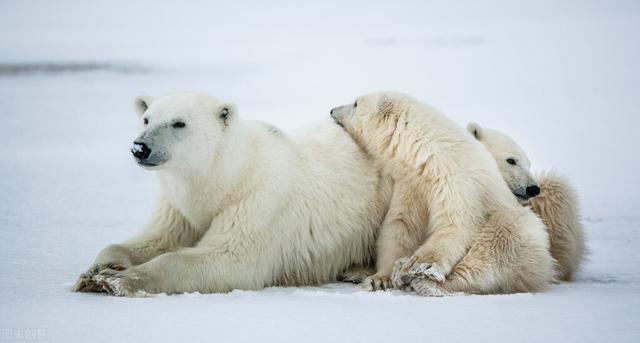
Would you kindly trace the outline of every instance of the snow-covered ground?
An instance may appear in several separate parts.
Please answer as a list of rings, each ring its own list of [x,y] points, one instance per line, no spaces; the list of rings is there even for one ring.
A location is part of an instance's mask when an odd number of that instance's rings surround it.
[[[221,342],[298,341],[392,342],[397,340],[434,341],[481,341],[640,342],[640,199],[635,189],[640,171],[636,134],[640,125],[640,4],[635,1],[419,1],[413,2],[321,1],[317,3],[254,1],[214,2],[50,1],[0,1],[0,327],[3,340],[44,339],[52,341],[217,341]],[[553,168],[571,177],[582,197],[590,256],[576,282],[558,285],[542,294],[424,298],[401,292],[365,293],[346,283],[306,288],[274,288],[256,292],[235,291],[230,294],[159,296],[139,300],[69,292],[69,288],[102,247],[129,237],[145,222],[158,189],[153,175],[135,166],[128,151],[138,125],[131,105],[135,94],[157,95],[182,89],[205,91],[237,103],[243,117],[269,121],[287,131],[326,116],[332,106],[352,101],[357,95],[380,89],[399,89],[433,104],[462,124],[472,120],[510,133],[528,151],[536,170]]]

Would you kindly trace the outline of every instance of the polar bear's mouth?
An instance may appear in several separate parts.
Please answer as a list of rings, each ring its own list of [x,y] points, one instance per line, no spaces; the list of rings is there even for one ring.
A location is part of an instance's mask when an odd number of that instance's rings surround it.
[[[519,202],[523,203],[527,203],[529,201],[530,197],[528,197],[528,196],[513,192],[514,196],[515,195]]]
[[[344,126],[337,116],[334,114],[334,110],[331,110],[330,115],[330,116],[337,125],[343,128],[344,128]]]
[[[143,160],[137,160],[137,163],[142,166],[147,167],[155,167],[161,165],[158,163],[153,163]]]

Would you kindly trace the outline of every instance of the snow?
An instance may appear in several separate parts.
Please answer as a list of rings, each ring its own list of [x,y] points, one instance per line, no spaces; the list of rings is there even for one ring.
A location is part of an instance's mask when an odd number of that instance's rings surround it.
[[[0,1],[0,238],[0,326],[3,340],[98,341],[327,341],[370,342],[405,340],[438,341],[487,341],[640,342],[640,251],[640,199],[634,190],[640,170],[635,134],[640,123],[640,63],[640,4],[633,1],[460,1],[372,2],[248,2],[56,1]],[[347,283],[301,288],[276,288],[209,295],[191,294],[132,299],[73,293],[68,290],[102,247],[131,237],[148,217],[158,188],[155,177],[132,162],[129,149],[139,125],[131,103],[137,94],[159,95],[174,90],[201,90],[238,103],[242,117],[267,121],[287,132],[327,115],[331,107],[352,101],[358,95],[381,89],[402,90],[438,107],[462,124],[472,121],[508,132],[527,150],[536,170],[553,169],[570,176],[581,195],[590,255],[576,282],[560,284],[541,294],[425,298],[402,292],[366,293]]]

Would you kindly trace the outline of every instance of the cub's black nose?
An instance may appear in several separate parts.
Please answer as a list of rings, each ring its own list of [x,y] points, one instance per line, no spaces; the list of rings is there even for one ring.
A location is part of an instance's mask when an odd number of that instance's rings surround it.
[[[151,149],[144,143],[138,142],[134,142],[131,151],[134,157],[140,160],[144,160],[148,158],[151,153]]]
[[[533,186],[529,186],[526,188],[526,192],[527,196],[532,197],[534,197],[540,194],[540,190],[539,186],[535,185],[531,185]]]

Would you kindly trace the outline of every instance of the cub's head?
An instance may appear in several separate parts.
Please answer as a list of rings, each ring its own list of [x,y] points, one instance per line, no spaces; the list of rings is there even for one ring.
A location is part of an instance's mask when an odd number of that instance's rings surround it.
[[[498,131],[481,127],[481,126],[475,123],[468,124],[467,129],[477,140],[481,142],[495,159],[502,175],[512,192],[518,199],[523,204],[540,193],[540,188],[531,176],[530,171],[530,162],[525,152],[508,136]]]
[[[236,115],[236,108],[234,104],[222,102],[208,95],[200,93],[174,93],[158,98],[140,96],[135,99],[134,106],[140,120],[142,131],[134,141],[131,151],[138,164],[146,169],[179,168],[195,168],[211,159],[222,142],[227,132],[234,122]]]
[[[338,125],[342,126],[345,130],[356,142],[359,145],[374,156],[381,153],[390,145],[390,141],[398,126],[401,114],[406,112],[406,110],[411,104],[412,99],[407,96],[400,93],[392,92],[379,92],[362,96],[356,99],[353,103],[333,108],[329,113]]]

